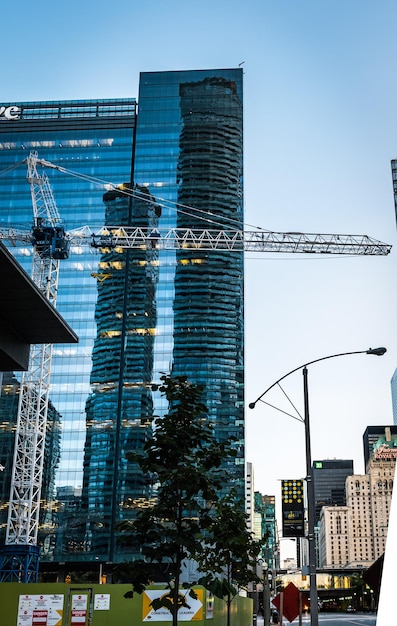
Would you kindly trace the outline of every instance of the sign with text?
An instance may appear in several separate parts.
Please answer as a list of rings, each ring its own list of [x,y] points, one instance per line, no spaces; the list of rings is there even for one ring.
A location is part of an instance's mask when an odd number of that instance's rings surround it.
[[[82,610],[72,609],[71,616],[71,625],[76,626],[85,626],[86,624],[86,610]]]
[[[17,621],[17,626],[62,626],[62,620],[64,599],[64,595],[52,594],[27,594],[19,596],[18,614]]]
[[[283,537],[304,537],[304,505],[303,482],[302,480],[282,480],[282,531]]]
[[[88,596],[84,594],[77,594],[72,596],[71,626],[86,626]]]
[[[152,622],[159,621],[172,622],[172,616],[171,611],[164,605],[154,609],[154,607],[158,605],[158,601],[163,599],[171,600],[170,594],[169,590],[163,589],[162,590],[156,589],[157,590],[146,589],[142,595],[142,621],[148,621]],[[178,622],[187,621],[203,620],[203,606],[204,602],[203,589],[193,589],[196,597],[192,597],[189,593],[189,589],[179,589],[178,600]]]
[[[14,120],[19,119],[21,114],[21,110],[20,107],[14,105],[8,106],[4,106],[0,105],[0,119],[10,120]]]
[[[376,460],[397,460],[397,435],[391,435],[389,432],[387,437],[380,437],[377,442],[373,446],[372,457]]]
[[[47,626],[48,622],[48,611],[46,610],[35,610],[33,611],[32,622],[32,626]]]
[[[94,610],[110,610],[110,594],[95,594],[94,601]]]

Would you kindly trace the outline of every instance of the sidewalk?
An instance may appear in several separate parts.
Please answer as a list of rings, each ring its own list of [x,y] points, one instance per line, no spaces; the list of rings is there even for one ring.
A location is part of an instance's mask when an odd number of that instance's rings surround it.
[[[255,622],[256,626],[265,626],[264,623],[264,618],[262,614],[256,616],[256,622],[255,621],[251,622],[251,626],[255,626],[255,624]],[[310,622],[310,616],[306,613],[302,618],[302,624],[306,624]],[[283,616],[282,626],[289,626],[290,622],[284,617]],[[299,619],[298,616],[294,621],[293,623],[299,624]],[[271,619],[270,626],[277,626],[277,625],[276,623],[275,625]],[[280,626],[280,621],[278,624]]]

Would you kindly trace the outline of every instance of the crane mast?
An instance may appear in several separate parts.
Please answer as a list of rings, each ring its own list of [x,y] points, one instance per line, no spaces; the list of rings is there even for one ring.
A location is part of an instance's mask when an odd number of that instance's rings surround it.
[[[52,352],[52,343],[31,346],[28,370],[22,376],[19,399],[7,526],[6,533],[6,552],[9,557],[3,564],[0,574],[0,580],[29,582],[37,579],[39,556],[37,543],[44,458]],[[34,223],[30,238],[34,248],[32,272],[32,279],[53,306],[56,306],[60,258],[67,258],[69,244],[65,237],[48,178],[45,174],[39,174],[37,170],[37,153],[31,153],[27,160],[27,178],[31,189]]]
[[[27,159],[27,179],[30,186],[34,221],[32,231],[8,227],[0,229],[0,239],[12,246],[22,243],[33,246],[32,278],[54,307],[56,303],[60,261],[84,246],[93,250],[156,248],[160,250],[172,250],[183,249],[189,252],[219,250],[243,252],[295,253],[357,255],[388,255],[392,246],[366,236],[272,232],[260,229],[243,231],[231,228],[213,229],[152,229],[112,226],[104,226],[95,230],[86,226],[66,232],[60,218],[49,180],[45,173],[38,173],[37,164],[67,173],[65,169],[38,158],[37,152],[32,152]],[[37,545],[49,393],[52,352],[52,344],[32,345],[28,370],[23,374],[20,391],[5,550],[0,571],[0,582],[8,581],[33,582],[38,579],[39,549]],[[112,188],[122,190],[122,186]]]

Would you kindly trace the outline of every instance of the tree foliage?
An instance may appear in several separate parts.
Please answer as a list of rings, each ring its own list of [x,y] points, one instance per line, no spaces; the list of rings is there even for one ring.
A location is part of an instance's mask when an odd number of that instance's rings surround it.
[[[199,567],[201,571],[205,572],[200,578],[198,582],[214,593],[214,595],[225,600],[227,604],[227,623],[230,624],[230,608],[232,600],[241,588],[246,588],[250,582],[261,582],[256,573],[256,567],[259,553],[266,539],[255,541],[247,529],[247,517],[242,507],[239,506],[233,493],[217,501],[215,521],[211,529],[211,541],[200,556]]]
[[[183,563],[187,559],[204,562],[204,555],[212,541],[220,492],[227,479],[226,473],[223,469],[225,461],[234,456],[233,442],[217,441],[214,436],[214,429],[207,417],[207,409],[201,400],[202,388],[189,382],[186,377],[163,376],[158,388],[168,401],[168,413],[157,420],[152,437],[146,442],[142,453],[130,453],[129,460],[137,462],[145,473],[153,475],[156,487],[156,499],[148,508],[139,510],[134,520],[121,523],[119,527],[125,539],[138,545],[142,557],[129,565],[129,576],[134,591],[141,593],[152,580],[155,564],[160,565],[170,591],[166,599],[168,608],[172,609],[173,622],[176,626],[179,599],[178,592]]]
[[[232,493],[218,501],[216,505],[216,513],[214,523],[211,529],[211,542],[207,546],[201,557],[199,564],[201,570],[207,572],[200,580],[200,583],[208,587],[214,582],[214,594],[222,598],[230,594],[235,595],[240,588],[244,588],[256,578],[256,566],[259,554],[264,540],[255,541],[247,528],[247,517],[243,510]],[[223,578],[219,578],[219,572],[223,573]]]

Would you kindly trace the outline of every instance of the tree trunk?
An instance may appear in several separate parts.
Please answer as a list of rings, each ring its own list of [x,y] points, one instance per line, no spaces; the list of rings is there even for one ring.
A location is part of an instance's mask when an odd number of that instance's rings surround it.
[[[230,622],[231,604],[231,594],[229,589],[227,599],[227,626],[230,626]],[[232,565],[230,561],[229,560],[228,567],[228,580],[229,586],[231,583],[231,571]]]
[[[227,626],[230,626],[231,608],[231,595],[229,591],[227,601]]]
[[[173,626],[178,626],[178,611],[179,607],[178,602],[179,591],[180,571],[181,565],[178,558],[178,565],[176,569],[176,573],[174,581],[174,586],[172,594],[173,595],[172,616],[172,620]]]

